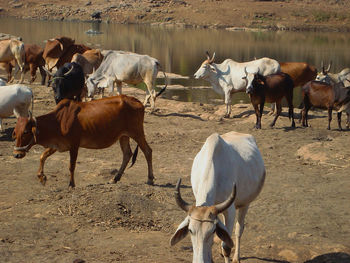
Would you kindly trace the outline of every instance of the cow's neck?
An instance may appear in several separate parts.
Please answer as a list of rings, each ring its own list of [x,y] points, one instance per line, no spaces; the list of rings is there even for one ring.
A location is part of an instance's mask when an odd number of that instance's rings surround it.
[[[36,143],[45,147],[48,147],[48,144],[52,143],[48,140],[53,136],[47,136],[50,135],[57,135],[61,133],[59,125],[57,121],[56,122],[56,117],[54,113],[52,112],[47,114],[39,116],[36,119],[37,132],[36,137]]]
[[[216,73],[213,72],[211,76],[208,79],[209,83],[210,82],[214,89],[218,90],[222,90],[224,85],[225,87],[227,84],[227,82],[221,70],[218,66],[218,64],[213,64],[216,70]]]

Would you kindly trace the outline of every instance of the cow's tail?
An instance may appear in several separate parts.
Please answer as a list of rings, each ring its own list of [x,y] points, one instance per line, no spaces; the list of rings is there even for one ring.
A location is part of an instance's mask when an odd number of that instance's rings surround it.
[[[135,163],[137,158],[138,152],[138,150],[139,146],[137,145],[132,156],[132,162],[129,168],[131,168]]]
[[[160,96],[165,90],[168,84],[168,80],[166,75],[159,62],[156,62],[158,68],[163,72],[164,76],[165,85],[156,95],[156,97]]]
[[[32,91],[31,101],[32,99],[32,112],[33,114],[34,102],[34,95]]]

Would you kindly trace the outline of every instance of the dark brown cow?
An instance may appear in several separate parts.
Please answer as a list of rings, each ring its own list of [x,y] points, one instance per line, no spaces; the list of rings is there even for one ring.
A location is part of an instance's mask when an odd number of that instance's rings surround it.
[[[36,78],[36,72],[38,68],[39,68],[42,79],[41,84],[44,85],[46,77],[46,73],[43,67],[45,66],[45,61],[43,58],[43,49],[37,45],[33,44],[24,44],[25,54],[25,61],[24,70],[25,74],[29,69],[31,77],[30,82],[30,83],[34,82]],[[13,67],[15,67],[15,61],[13,60],[9,63],[1,63],[0,67],[1,67],[8,73],[8,77],[10,80],[11,76]]]
[[[272,127],[274,126],[276,121],[282,110],[282,100],[284,96],[287,101],[289,108],[289,118],[292,119],[292,127],[296,127],[295,126],[293,107],[293,90],[294,86],[293,81],[289,75],[282,72],[278,73],[272,74],[265,77],[259,74],[254,74],[254,79],[251,86],[247,88],[246,92],[250,95],[251,101],[254,107],[256,115],[256,128],[261,130],[261,119],[265,102],[276,102],[277,108],[277,113],[273,121],[270,125]],[[257,108],[260,103],[260,110]]]
[[[44,49],[43,57],[46,63],[48,71],[51,71],[54,67],[58,68],[62,66],[67,62],[71,62],[73,55],[77,53],[81,53],[81,54],[90,49],[90,48],[84,45],[80,44],[75,44],[74,40],[68,37],[61,37],[57,38],[48,40]]]
[[[143,126],[144,116],[144,107],[140,101],[135,98],[123,95],[110,97],[89,102],[77,102],[65,99],[60,102],[53,111],[35,118],[24,118],[20,117],[17,122],[13,135],[16,140],[16,145],[14,149],[14,157],[19,158],[23,158],[33,145],[38,144],[46,148],[40,158],[40,166],[38,172],[38,176],[41,182],[45,185],[46,179],[43,169],[45,160],[51,155],[57,151],[61,152],[70,151],[70,182],[69,186],[74,187],[74,171],[79,147],[91,149],[98,149],[107,148],[119,140],[120,145],[123,153],[123,160],[121,166],[113,180],[115,183],[119,181],[132,155],[129,143],[129,138],[134,139],[145,155],[148,165],[148,184],[153,184],[152,151],[145,139]],[[135,160],[137,151],[135,150],[133,161]]]
[[[350,98],[350,87],[344,87],[342,82],[333,85],[318,81],[310,81],[304,85],[302,89],[302,93],[304,105],[302,112],[302,125],[305,127],[309,126],[308,123],[308,111],[312,106],[317,108],[326,109],[328,110],[328,125],[327,129],[330,130],[330,125],[332,118],[332,110],[335,109],[338,111],[337,116],[339,129],[342,130],[341,121],[341,117],[342,111],[346,111],[348,114],[347,129],[349,124]]]

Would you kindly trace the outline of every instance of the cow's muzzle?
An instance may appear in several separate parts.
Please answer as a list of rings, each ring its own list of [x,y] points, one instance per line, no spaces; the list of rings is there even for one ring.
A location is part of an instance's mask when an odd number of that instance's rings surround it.
[[[25,157],[26,154],[33,145],[34,141],[34,138],[30,139],[32,140],[25,146],[20,147],[16,147],[15,145],[13,155],[14,157],[19,159]]]

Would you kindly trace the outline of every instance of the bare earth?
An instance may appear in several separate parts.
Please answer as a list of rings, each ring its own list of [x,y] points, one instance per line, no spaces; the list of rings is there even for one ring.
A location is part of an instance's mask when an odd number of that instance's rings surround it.
[[[261,194],[251,206],[247,216],[246,227],[242,240],[242,262],[303,262],[316,263],[323,262],[350,263],[350,223],[349,131],[338,132],[334,119],[331,132],[326,130],[327,120],[325,112],[311,112],[310,128],[297,127],[294,131],[289,128],[290,123],[285,114],[278,120],[275,128],[268,128],[273,116],[263,115],[262,130],[253,129],[255,116],[250,105],[234,105],[232,119],[221,119],[226,107],[194,103],[186,103],[158,98],[157,103],[158,111],[154,114],[147,113],[145,117],[146,138],[153,150],[155,186],[146,186],[147,169],[145,159],[141,151],[134,167],[127,169],[119,184],[109,184],[112,174],[121,164],[121,152],[117,144],[105,150],[92,150],[80,149],[75,177],[77,186],[74,190],[68,189],[69,153],[57,153],[48,159],[45,172],[48,177],[47,186],[42,186],[36,177],[42,146],[34,146],[24,159],[18,160],[12,157],[13,141],[11,137],[16,118],[4,119],[5,131],[0,134],[0,160],[1,164],[0,181],[0,262],[72,262],[78,258],[90,263],[95,262],[191,262],[192,253],[190,239],[186,239],[174,247],[169,247],[169,239],[179,223],[184,219],[185,213],[176,206],[173,194],[175,181],[181,177],[184,185],[182,192],[185,200],[194,201],[190,184],[190,172],[193,159],[209,135],[215,132],[222,134],[233,130],[254,135],[264,158],[267,171],[267,178]],[[45,114],[54,107],[52,90],[36,83],[32,86],[35,96],[34,115]],[[123,92],[143,100],[145,93],[134,88],[124,88]],[[216,243],[213,253],[215,262],[224,262]],[[295,109],[297,118],[300,110]]]
[[[101,20],[105,22],[157,24],[170,26],[211,27],[228,28],[232,27],[288,30],[346,31],[350,31],[350,0],[276,0],[272,1],[246,0],[139,0],[77,0],[73,1],[65,0],[50,0],[46,1],[38,0],[0,0],[0,16],[12,16],[24,18],[31,18],[49,20],[91,20],[93,12],[100,12]]]

